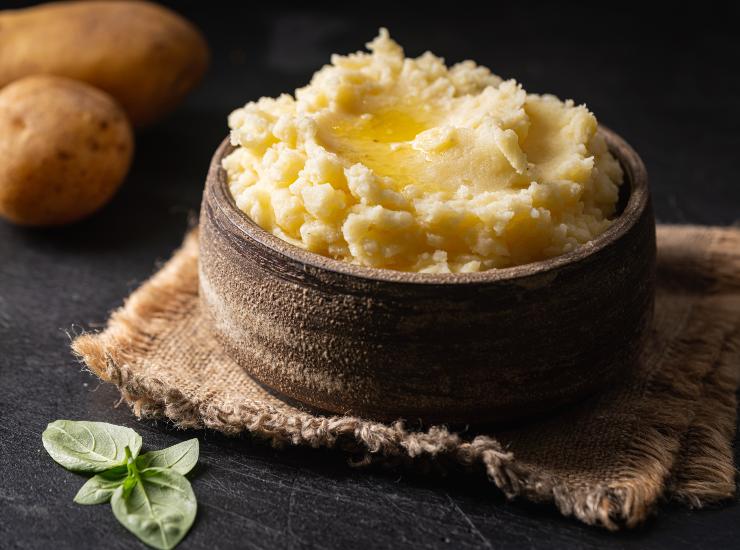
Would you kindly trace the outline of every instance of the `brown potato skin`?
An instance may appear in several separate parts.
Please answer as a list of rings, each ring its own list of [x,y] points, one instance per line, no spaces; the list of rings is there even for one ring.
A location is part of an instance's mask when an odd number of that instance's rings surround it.
[[[126,176],[132,159],[134,143],[132,129],[124,111],[108,94],[82,82],[60,77],[40,75],[24,78],[0,90],[0,216],[20,225],[43,226],[66,224],[87,216],[109,201]]]
[[[97,1],[83,2],[72,1],[47,4],[19,10],[0,11],[0,88],[20,78],[33,74],[50,74],[81,80],[109,93],[123,106],[135,126],[140,127],[151,123],[175,107],[201,79],[208,65],[209,51],[203,36],[191,23],[166,8],[146,2],[124,1],[101,2]]]

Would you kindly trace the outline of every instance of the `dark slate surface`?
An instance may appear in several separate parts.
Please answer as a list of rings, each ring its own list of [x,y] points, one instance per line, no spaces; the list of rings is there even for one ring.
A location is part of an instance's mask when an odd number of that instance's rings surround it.
[[[600,12],[595,8],[505,7],[490,15],[470,6],[455,17],[453,6],[433,7],[422,18],[392,5],[373,11],[291,9],[225,15],[225,2],[196,5],[179,3],[177,7],[203,27],[216,55],[207,80],[179,111],[159,125],[139,135],[135,162],[125,187],[104,211],[73,227],[43,231],[22,230],[0,222],[0,548],[141,548],[117,523],[106,506],[80,507],[71,501],[83,479],[56,466],[42,449],[40,435],[48,421],[65,418],[107,421],[137,428],[149,448],[159,448],[196,435],[202,442],[201,466],[192,483],[199,500],[199,518],[181,548],[328,548],[383,547],[447,548],[498,547],[646,548],[739,547],[740,509],[737,504],[698,513],[670,506],[640,531],[613,535],[559,516],[548,507],[506,502],[484,479],[421,477],[402,472],[354,471],[341,456],[324,451],[293,449],[278,451],[248,438],[230,439],[211,432],[185,433],[160,422],[137,422],[125,406],[116,408],[117,392],[84,371],[69,354],[69,334],[100,327],[109,313],[179,244],[190,213],[197,210],[209,157],[225,133],[225,117],[232,108],[263,95],[273,95],[303,85],[331,52],[355,51],[385,24],[412,56],[428,48],[452,62],[472,57],[504,76],[515,76],[531,91],[551,92],[589,104],[603,122],[622,134],[640,152],[649,168],[658,219],[667,222],[729,224],[740,218],[740,187],[737,175],[740,40],[733,26],[739,14],[730,4],[698,5],[696,14],[668,6],[651,14],[640,6]]]

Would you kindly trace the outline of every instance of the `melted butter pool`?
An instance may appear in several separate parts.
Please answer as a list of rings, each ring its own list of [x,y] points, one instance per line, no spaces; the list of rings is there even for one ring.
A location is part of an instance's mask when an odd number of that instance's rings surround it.
[[[425,181],[424,172],[429,160],[425,154],[412,148],[412,143],[418,134],[426,130],[429,126],[413,115],[403,111],[389,109],[361,115],[336,115],[327,127],[331,129],[320,136],[323,146],[353,163],[361,163],[380,176],[385,176],[392,180],[396,189],[412,184],[429,183]]]

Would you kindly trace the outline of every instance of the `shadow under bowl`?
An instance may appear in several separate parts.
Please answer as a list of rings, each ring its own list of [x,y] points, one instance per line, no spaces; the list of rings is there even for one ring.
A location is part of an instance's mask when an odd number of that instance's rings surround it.
[[[264,387],[312,408],[333,413],[358,415],[379,420],[420,419],[426,422],[469,423],[505,422],[530,416],[582,399],[623,373],[636,360],[649,329],[654,302],[655,230],[645,167],[636,152],[614,132],[599,128],[625,172],[622,213],[602,235],[570,252],[548,260],[513,267],[466,274],[421,274],[357,266],[300,249],[263,230],[238,209],[230,193],[220,161],[234,149],[225,139],[214,155],[206,183],[200,218],[200,301],[212,322],[213,332],[230,356]]]

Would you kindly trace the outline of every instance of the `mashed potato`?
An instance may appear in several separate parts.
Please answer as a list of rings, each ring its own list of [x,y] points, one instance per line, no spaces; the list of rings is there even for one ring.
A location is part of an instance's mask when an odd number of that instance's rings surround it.
[[[310,251],[365,266],[422,272],[472,272],[526,263],[562,254],[596,237],[610,225],[623,173],[597,130],[597,120],[586,108],[550,95],[527,94],[515,80],[503,80],[469,60],[447,68],[443,60],[428,52],[415,59],[405,58],[402,48],[382,28],[378,37],[367,45],[371,52],[332,57],[331,63],[315,73],[309,85],[289,95],[252,102],[230,114],[231,141],[237,147],[223,162],[236,204],[255,222],[278,237]]]

